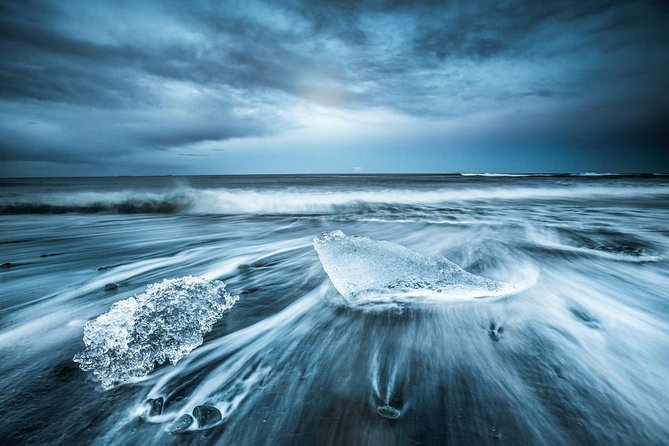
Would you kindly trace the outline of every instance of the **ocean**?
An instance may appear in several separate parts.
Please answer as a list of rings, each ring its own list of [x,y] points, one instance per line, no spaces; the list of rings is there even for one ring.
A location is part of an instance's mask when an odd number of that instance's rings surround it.
[[[669,175],[372,175],[133,177],[0,179],[0,438],[4,444],[164,445],[169,444],[278,445],[666,445],[669,438]]]

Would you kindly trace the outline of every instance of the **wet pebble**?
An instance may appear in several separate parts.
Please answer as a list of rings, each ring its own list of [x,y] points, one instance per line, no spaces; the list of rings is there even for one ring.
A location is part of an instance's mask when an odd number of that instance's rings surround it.
[[[169,426],[168,431],[171,433],[177,433],[186,431],[193,423],[194,420],[192,416],[188,414],[184,414],[179,417]]]
[[[199,427],[202,428],[211,426],[217,423],[222,420],[222,415],[220,411],[216,407],[207,405],[199,405],[193,409],[192,413],[194,417],[198,422]]]
[[[389,405],[385,405],[377,407],[377,413],[382,417],[388,419],[395,419],[399,418],[401,414],[400,410],[397,409]]]
[[[156,416],[162,414],[163,405],[164,401],[163,397],[159,397],[154,399],[149,398],[146,402],[149,406],[150,407],[149,411],[149,415],[152,416]]]

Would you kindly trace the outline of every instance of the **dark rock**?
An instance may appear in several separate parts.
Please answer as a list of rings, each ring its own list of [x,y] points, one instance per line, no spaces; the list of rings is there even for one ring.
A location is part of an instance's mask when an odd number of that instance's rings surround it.
[[[109,283],[104,286],[104,291],[110,291],[115,290],[118,288],[118,284],[114,283]]]
[[[1,265],[0,264],[0,268],[9,268],[13,266],[13,264],[9,262],[6,262]]]
[[[162,414],[163,405],[164,401],[163,397],[157,397],[159,398],[151,399],[147,399],[146,403],[149,404],[150,408],[149,413],[150,416],[156,416]]]
[[[186,431],[193,423],[194,420],[192,416],[188,414],[184,414],[177,418],[168,428],[168,432],[173,433],[178,433]]]
[[[45,253],[40,256],[42,258],[48,257],[48,254]]]
[[[574,316],[585,324],[593,328],[599,327],[599,320],[594,317],[585,310],[581,308],[574,307],[569,309],[573,316]]]
[[[493,341],[498,341],[501,339],[504,329],[502,326],[498,326],[494,323],[491,323],[489,327],[488,333],[490,337]]]
[[[388,419],[395,419],[399,418],[401,414],[400,410],[388,405],[385,405],[377,407],[377,413],[382,417]]]
[[[219,422],[222,418],[222,414],[216,407],[208,405],[199,405],[194,408],[192,413],[194,417],[198,422],[199,427],[202,428],[211,426]]]

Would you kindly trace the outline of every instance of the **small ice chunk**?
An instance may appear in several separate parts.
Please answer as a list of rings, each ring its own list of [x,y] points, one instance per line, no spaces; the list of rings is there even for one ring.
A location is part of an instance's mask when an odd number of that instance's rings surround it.
[[[337,290],[351,302],[400,300],[407,297],[423,297],[443,299],[466,299],[507,294],[516,290],[511,284],[489,279],[472,274],[464,270],[454,263],[441,256],[428,257],[397,244],[386,241],[376,241],[367,237],[349,236],[338,230],[321,234],[314,239],[314,245],[325,271]]]
[[[211,281],[191,276],[169,279],[148,286],[146,292],[114,303],[109,311],[86,323],[84,330],[85,349],[73,357],[83,370],[91,371],[101,382],[102,388],[109,389],[116,383],[122,383],[145,375],[152,371],[156,363],[162,364],[166,361],[174,363],[203,343],[203,335],[211,330],[213,325],[239,298],[225,291],[225,284],[220,281]]]

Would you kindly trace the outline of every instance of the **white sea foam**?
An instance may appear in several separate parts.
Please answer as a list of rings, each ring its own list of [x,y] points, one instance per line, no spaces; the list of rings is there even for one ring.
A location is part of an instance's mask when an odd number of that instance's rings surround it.
[[[338,212],[348,209],[364,209],[378,206],[455,205],[475,201],[540,199],[545,200],[578,199],[655,198],[659,196],[669,195],[669,187],[661,185],[654,186],[566,185],[558,186],[552,185],[548,187],[536,186],[441,187],[426,189],[415,189],[357,188],[348,190],[320,188],[266,190],[258,189],[200,189],[186,188],[160,192],[145,192],[133,190],[106,192],[86,192],[41,194],[36,196],[0,197],[0,213],[60,213],[64,212],[85,213],[178,213],[201,214],[301,214]]]

